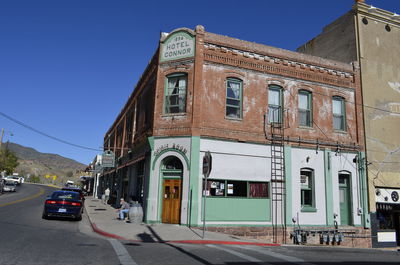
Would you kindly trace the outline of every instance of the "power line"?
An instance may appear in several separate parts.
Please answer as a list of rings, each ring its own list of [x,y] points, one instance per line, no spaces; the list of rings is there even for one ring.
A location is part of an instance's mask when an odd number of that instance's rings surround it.
[[[84,146],[75,144],[56,137],[50,135],[34,128],[6,114],[2,112],[0,112],[0,115],[15,123],[16,123],[24,127],[41,135],[59,142],[72,146],[83,149],[95,151],[102,151],[102,150],[94,148]]]

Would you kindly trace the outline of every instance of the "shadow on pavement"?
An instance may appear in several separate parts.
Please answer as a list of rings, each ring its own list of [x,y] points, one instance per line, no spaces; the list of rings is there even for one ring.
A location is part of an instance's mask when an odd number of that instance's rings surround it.
[[[210,265],[212,265],[212,263],[208,262],[208,261],[181,248],[177,246],[175,246],[165,241],[149,226],[147,226],[147,227],[155,238],[159,241],[157,242],[163,243],[171,247],[188,256],[203,264]],[[243,264],[242,262],[241,264]]]

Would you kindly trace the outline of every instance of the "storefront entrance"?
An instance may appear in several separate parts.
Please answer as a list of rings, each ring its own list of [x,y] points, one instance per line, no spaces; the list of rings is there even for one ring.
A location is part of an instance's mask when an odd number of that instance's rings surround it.
[[[340,174],[339,172],[339,187],[340,209],[340,224],[343,225],[350,225],[352,224],[351,211],[351,205],[350,186],[351,188],[350,181],[350,174],[341,172]]]
[[[162,222],[164,223],[179,224],[181,197],[181,179],[164,179],[163,190],[163,203]]]
[[[182,164],[178,158],[174,157],[168,157],[163,160],[162,175],[163,180],[162,189],[162,223],[180,224],[181,203],[182,195],[182,176],[183,168]]]

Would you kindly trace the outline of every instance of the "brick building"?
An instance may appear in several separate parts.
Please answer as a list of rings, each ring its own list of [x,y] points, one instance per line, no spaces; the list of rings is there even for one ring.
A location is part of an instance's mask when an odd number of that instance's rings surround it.
[[[100,181],[102,190],[111,186],[111,204],[121,197],[141,202],[147,223],[174,223],[200,228],[204,222],[208,229],[241,235],[263,237],[278,242],[287,241],[295,223],[297,229],[305,226],[318,232],[328,231],[337,224],[351,236],[369,233],[365,169],[359,161],[365,156],[359,68],[357,63],[343,63],[206,32],[201,25],[194,30],[183,28],[161,34],[159,47],[145,70],[133,92],[115,121],[105,135],[103,148],[116,154],[117,166],[104,171]],[[205,186],[202,171],[203,157],[207,151],[212,155],[212,169]],[[368,247],[370,240],[352,238],[344,243]]]

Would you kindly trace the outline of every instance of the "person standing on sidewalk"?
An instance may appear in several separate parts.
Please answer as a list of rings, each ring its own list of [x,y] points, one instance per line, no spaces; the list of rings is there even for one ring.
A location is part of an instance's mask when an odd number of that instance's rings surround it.
[[[122,197],[120,200],[120,206],[121,204],[119,211],[118,209],[119,213],[119,220],[124,220],[125,218],[124,219],[124,214],[127,213],[129,218],[129,211],[130,207],[129,203],[127,203]]]
[[[104,200],[104,204],[108,204],[108,202],[110,194],[110,190],[107,186],[107,189],[105,191],[104,196],[105,194]]]

